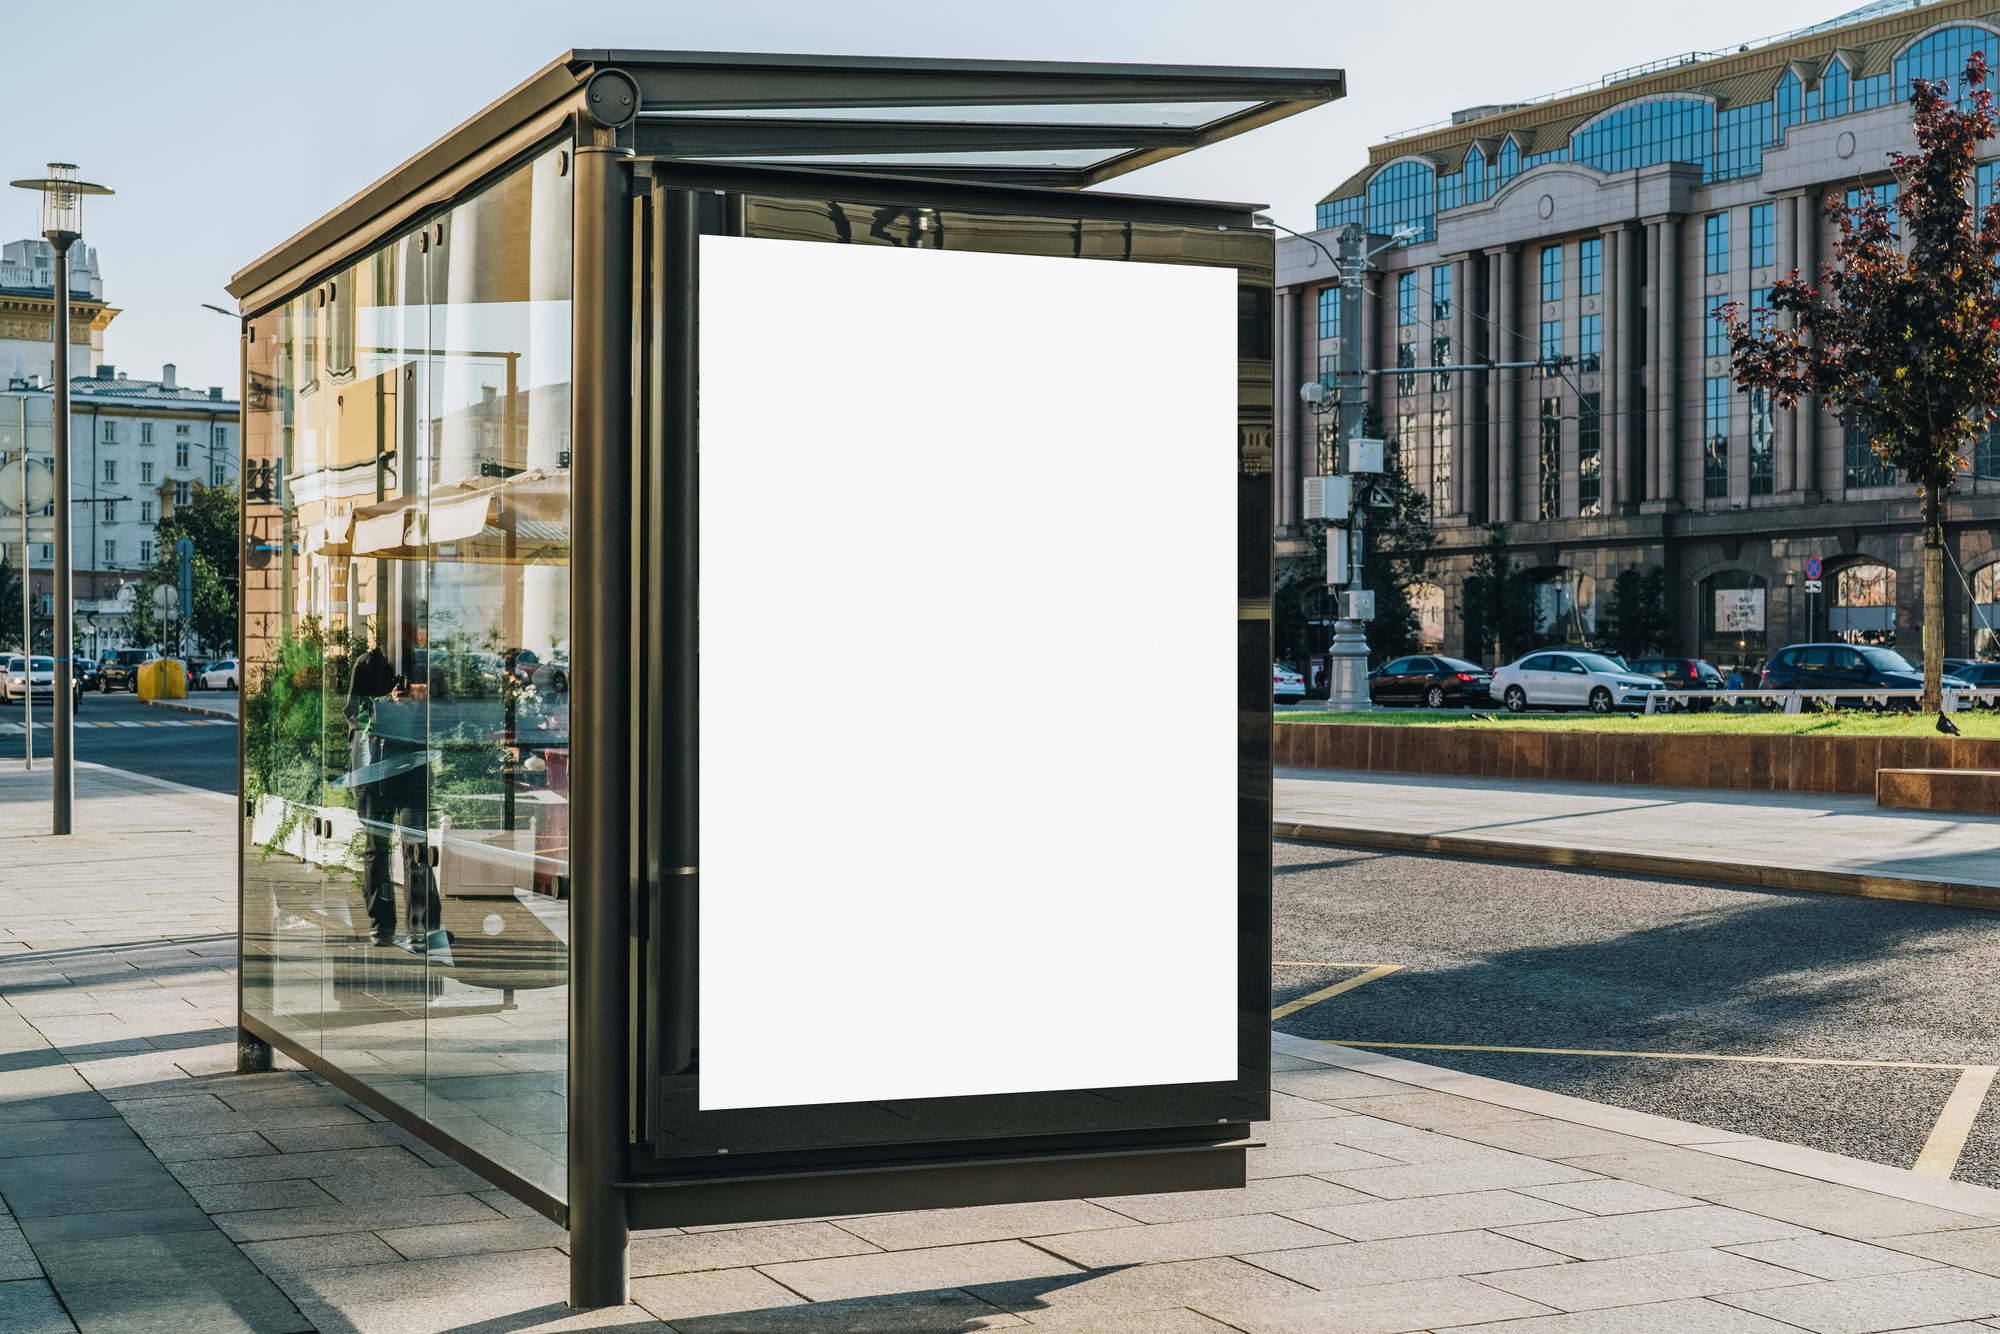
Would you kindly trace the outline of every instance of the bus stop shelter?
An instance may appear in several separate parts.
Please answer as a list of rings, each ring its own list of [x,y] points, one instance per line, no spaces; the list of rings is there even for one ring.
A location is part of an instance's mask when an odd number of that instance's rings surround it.
[[[572,1302],[622,1303],[630,1229],[1241,1185],[1253,1123],[1268,1117],[1272,239],[1249,206],[1084,189],[1343,95],[1341,72],[574,50],[237,275],[244,376],[240,1066],[259,1070],[280,1050],[572,1231]]]

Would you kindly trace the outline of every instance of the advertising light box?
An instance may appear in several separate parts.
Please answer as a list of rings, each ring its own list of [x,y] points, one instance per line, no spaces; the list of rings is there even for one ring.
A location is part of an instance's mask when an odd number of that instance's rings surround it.
[[[700,1112],[1235,1081],[1238,1071],[1237,694],[1237,278],[1233,269],[712,236],[700,238],[700,749],[699,1108]]]

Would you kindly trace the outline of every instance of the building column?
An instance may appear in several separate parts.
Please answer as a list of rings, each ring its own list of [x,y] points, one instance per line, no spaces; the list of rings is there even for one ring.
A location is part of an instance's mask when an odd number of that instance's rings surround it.
[[[1660,509],[1675,508],[1678,496],[1682,429],[1680,425],[1680,262],[1681,237],[1678,214],[1649,220],[1649,226],[1657,237],[1657,280],[1652,287],[1652,348],[1653,392],[1649,402],[1655,430],[1653,504]]]
[[[1645,284],[1643,233],[1627,224],[1620,232],[1619,373],[1617,392],[1620,417],[1619,450],[1620,503],[1624,512],[1635,513],[1646,492],[1642,461],[1646,455],[1646,415],[1644,411],[1644,367],[1642,359],[1642,333],[1647,291]]]
[[[1642,480],[1635,488],[1642,505],[1657,502],[1659,487],[1659,458],[1661,435],[1659,420],[1662,378],[1659,368],[1660,346],[1657,321],[1660,284],[1660,228],[1657,222],[1645,222],[1644,266],[1643,282],[1646,349],[1642,374],[1645,399],[1641,436],[1643,457]]]
[[[1801,502],[1809,503],[1824,492],[1820,473],[1823,432],[1823,399],[1816,394],[1803,398],[1795,412],[1797,426],[1794,438],[1794,458],[1793,473]],[[1820,215],[1820,197],[1816,191],[1798,198],[1794,221],[1794,262],[1801,276],[1816,286],[1823,224]]]
[[[1291,535],[1299,522],[1295,493],[1299,491],[1301,415],[1297,389],[1304,384],[1303,332],[1298,313],[1304,302],[1304,288],[1278,288],[1274,294],[1273,364],[1274,370],[1273,428],[1274,522],[1281,535]]]
[[[1623,437],[1620,386],[1625,360],[1621,342],[1623,290],[1621,259],[1623,227],[1601,229],[1600,271],[1602,276],[1599,303],[1602,355],[1599,377],[1599,421],[1600,511],[1604,516],[1619,513],[1619,491],[1623,478],[1620,453]]]
[[[1472,500],[1469,440],[1471,436],[1471,377],[1469,371],[1460,370],[1452,372],[1449,398],[1452,421],[1452,436],[1450,461],[1453,495],[1451,516],[1469,523],[1478,506]],[[1472,360],[1469,336],[1471,324],[1467,309],[1471,297],[1472,261],[1469,255],[1460,254],[1450,258],[1453,288],[1449,332],[1452,342],[1452,361],[1454,365],[1467,365]]]
[[[1468,332],[1480,369],[1471,380],[1467,395],[1468,409],[1477,415],[1476,430],[1466,445],[1471,471],[1467,505],[1474,522],[1483,524],[1492,520],[1490,460],[1494,427],[1493,374],[1484,367],[1494,359],[1490,319],[1494,303],[1493,266],[1484,254],[1468,255],[1468,269],[1474,276],[1476,304],[1468,313]]]
[[[1801,409],[1796,408],[1786,411],[1774,410],[1775,438],[1773,442],[1773,491],[1778,498],[1790,498],[1796,489],[1796,445]],[[1797,196],[1782,196],[1775,200],[1775,278],[1781,279],[1796,267],[1796,218],[1799,202]],[[1772,312],[1772,328],[1791,328],[1795,322],[1792,314]]]
[[[1489,443],[1491,515],[1495,522],[1512,522],[1516,516],[1519,502],[1515,490],[1519,443],[1520,376],[1517,370],[1492,371],[1489,398],[1496,428]],[[1493,360],[1499,364],[1519,360],[1519,339],[1515,318],[1518,295],[1517,250],[1510,246],[1487,251],[1496,274],[1491,285],[1498,297],[1489,316],[1489,328],[1494,349]]]

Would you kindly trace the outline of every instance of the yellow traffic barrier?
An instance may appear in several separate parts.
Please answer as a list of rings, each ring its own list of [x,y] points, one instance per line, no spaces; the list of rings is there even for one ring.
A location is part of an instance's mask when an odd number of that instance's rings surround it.
[[[186,665],[179,660],[162,658],[146,662],[137,667],[138,693],[142,700],[186,699]]]

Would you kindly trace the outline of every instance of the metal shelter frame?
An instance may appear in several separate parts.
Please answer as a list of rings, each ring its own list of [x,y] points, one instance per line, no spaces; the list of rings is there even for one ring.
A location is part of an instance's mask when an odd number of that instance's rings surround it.
[[[630,1228],[1241,1185],[1249,1124],[1268,1100],[1269,690],[1272,502],[1268,427],[1239,441],[1239,876],[1242,1075],[1231,1093],[1242,1112],[1193,1124],[998,1138],[971,1125],[959,1140],[849,1146],[834,1152],[746,1154],[703,1167],[655,1154],[663,1074],[684,1065],[694,1037],[692,1006],[674,980],[692,970],[698,879],[695,752],[696,270],[700,234],[741,234],[745,194],[1239,232],[1270,248],[1250,206],[1081,190],[1344,96],[1341,71],[583,50],[568,53],[317,222],[244,268],[228,286],[248,322],[377,247],[429,221],[500,172],[560,143],[574,156],[572,520],[571,632],[580,646],[572,677],[568,1198],[557,1200],[240,1011],[240,1068],[268,1069],[275,1045],[572,1230],[572,1304],[590,1306],[624,1302]],[[1269,271],[1249,284],[1248,322],[1269,321]],[[1258,356],[1268,414],[1268,327]]]

